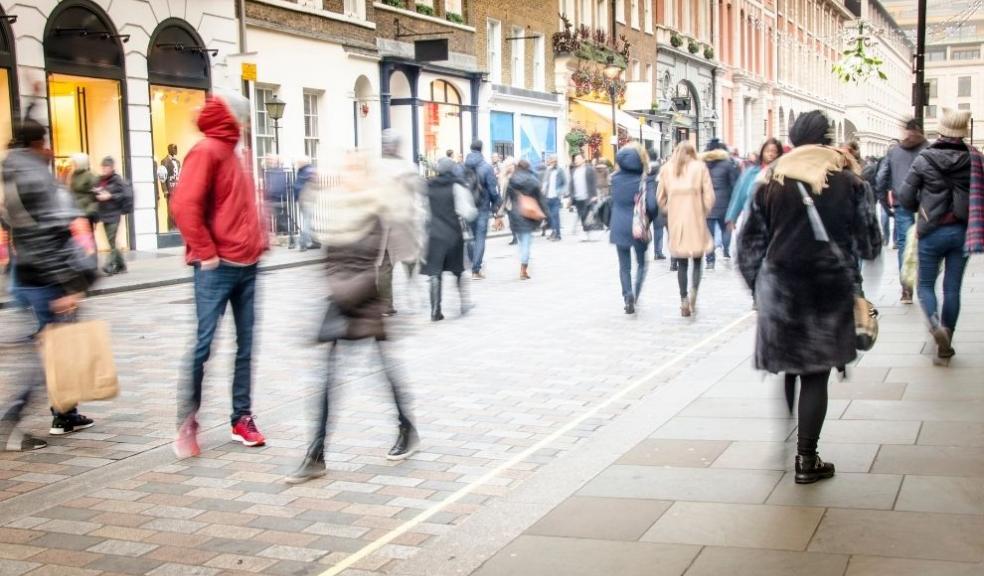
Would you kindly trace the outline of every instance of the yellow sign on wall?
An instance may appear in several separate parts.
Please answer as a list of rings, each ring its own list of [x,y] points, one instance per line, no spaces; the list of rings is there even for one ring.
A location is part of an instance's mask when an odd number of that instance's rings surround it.
[[[257,81],[257,65],[254,63],[245,63],[245,62],[241,64],[241,76],[242,80],[249,81]]]

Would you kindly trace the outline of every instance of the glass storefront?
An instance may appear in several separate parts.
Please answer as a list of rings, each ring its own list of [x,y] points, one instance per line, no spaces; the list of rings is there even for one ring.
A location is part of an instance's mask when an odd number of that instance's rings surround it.
[[[436,80],[431,83],[431,101],[424,104],[424,128],[425,156],[429,162],[434,163],[450,149],[461,154],[463,147],[462,141],[461,100],[460,93],[450,84],[442,80]]]
[[[121,174],[126,174],[122,123],[121,86],[117,80],[56,74],[49,74],[48,80],[51,139],[56,174],[61,181],[68,182],[73,170],[71,155],[81,153],[89,157],[91,169],[98,175],[101,159],[111,156],[116,162],[116,171]],[[118,246],[127,246],[129,218],[125,218],[119,230]],[[104,233],[99,225],[96,236],[101,250],[108,248]]]
[[[11,115],[12,107],[11,94],[10,71],[5,68],[0,68],[0,150],[5,150],[12,135],[12,120]]]
[[[174,223],[170,216],[169,199],[180,177],[180,173],[186,153],[202,136],[197,127],[196,120],[198,112],[204,104],[206,94],[204,90],[151,85],[150,92],[153,149],[155,162],[156,186],[157,227],[159,235],[175,231]]]
[[[534,166],[538,166],[545,162],[547,156],[557,153],[557,122],[555,118],[527,115],[522,115],[520,124],[521,138],[521,156]]]

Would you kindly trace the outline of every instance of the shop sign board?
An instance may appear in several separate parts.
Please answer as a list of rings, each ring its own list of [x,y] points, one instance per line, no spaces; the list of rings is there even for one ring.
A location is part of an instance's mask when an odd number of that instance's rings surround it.
[[[257,81],[257,66],[255,63],[251,63],[243,62],[241,65],[241,76],[242,80],[247,81]]]

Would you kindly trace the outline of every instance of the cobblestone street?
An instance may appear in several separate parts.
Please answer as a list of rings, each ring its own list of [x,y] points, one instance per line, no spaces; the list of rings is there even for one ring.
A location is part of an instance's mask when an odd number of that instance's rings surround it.
[[[49,448],[28,454],[0,453],[0,575],[195,574],[396,575],[791,574],[869,576],[887,574],[972,575],[984,572],[984,387],[984,269],[973,261],[966,279],[956,357],[949,368],[934,367],[918,309],[898,305],[893,251],[866,270],[866,288],[882,311],[882,335],[877,347],[851,368],[849,381],[834,383],[820,451],[838,466],[838,476],[822,485],[799,488],[785,472],[794,453],[784,445],[796,430],[781,406],[781,383],[751,370],[754,316],[749,295],[727,260],[705,275],[697,317],[679,318],[676,282],[665,261],[654,264],[636,317],[622,314],[615,253],[606,241],[587,243],[572,235],[560,243],[534,242],[530,282],[519,282],[516,255],[503,238],[490,241],[488,280],[469,285],[478,308],[458,319],[452,283],[445,283],[447,322],[428,322],[423,282],[406,287],[398,274],[392,353],[411,393],[423,445],[411,459],[395,464],[384,459],[397,431],[388,391],[365,344],[342,349],[326,478],[293,488],[282,481],[302,458],[311,433],[315,397],[324,379],[325,348],[312,343],[325,291],[320,265],[274,271],[262,275],[253,405],[268,446],[250,449],[229,441],[228,416],[234,337],[227,318],[209,365],[203,420],[203,455],[178,462],[171,451],[178,374],[192,334],[193,308],[190,285],[178,285],[96,297],[86,304],[83,315],[111,322],[122,392],[117,400],[82,407],[98,425],[70,436],[50,438]],[[28,428],[44,436],[47,409],[36,401]],[[4,395],[12,387],[14,355],[0,366]],[[3,309],[0,319],[7,327],[16,312]]]

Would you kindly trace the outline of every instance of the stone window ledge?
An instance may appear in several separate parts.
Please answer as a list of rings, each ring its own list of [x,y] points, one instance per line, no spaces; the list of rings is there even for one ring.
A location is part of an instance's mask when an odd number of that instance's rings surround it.
[[[429,16],[406,9],[392,6],[377,1],[372,4],[378,10],[389,11],[409,17],[441,25],[468,32],[474,33],[477,30],[472,26],[458,24],[442,18],[434,16]]]
[[[377,29],[375,23],[361,18],[327,10],[303,6],[287,0],[254,0],[255,2],[297,12],[313,15],[354,25],[373,30]]]

